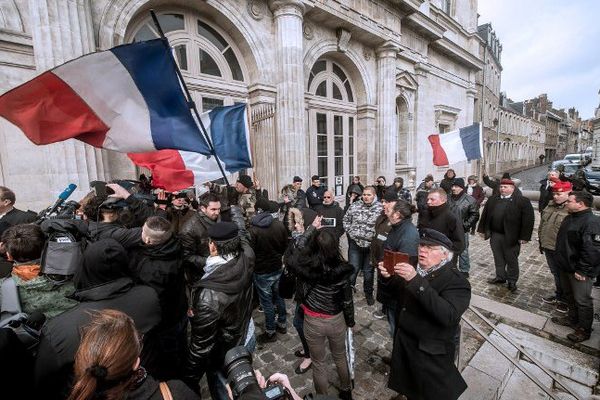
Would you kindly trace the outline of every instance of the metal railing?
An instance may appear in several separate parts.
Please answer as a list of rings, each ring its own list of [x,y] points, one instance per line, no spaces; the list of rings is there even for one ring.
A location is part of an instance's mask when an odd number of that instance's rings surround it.
[[[560,385],[560,389],[578,400],[583,400],[584,398],[573,390],[563,378],[548,369],[531,355],[523,346],[515,342],[504,333],[491,321],[483,315],[480,311],[476,310],[473,306],[469,306],[469,310],[478,317],[486,324],[492,328],[499,336],[505,340],[517,350],[517,354],[515,358],[505,349],[500,344],[496,342],[477,325],[463,314],[461,318],[463,322],[470,326],[474,330],[488,343],[493,347],[501,354],[521,372],[548,395],[552,399],[559,400],[558,393],[553,393],[553,389],[558,388],[556,384]],[[533,364],[550,377],[552,382],[550,388],[545,385],[530,371],[519,362],[524,356]],[[462,332],[460,337],[461,345],[459,349],[462,347]],[[460,353],[457,358],[460,360]]]

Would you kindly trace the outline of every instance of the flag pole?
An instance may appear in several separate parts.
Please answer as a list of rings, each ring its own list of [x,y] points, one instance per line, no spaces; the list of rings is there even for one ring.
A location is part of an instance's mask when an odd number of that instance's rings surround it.
[[[186,100],[190,109],[192,110],[198,121],[200,128],[200,132],[207,143],[212,154],[215,158],[217,164],[227,186],[231,185],[230,184],[227,178],[221,162],[217,156],[215,149],[198,112],[196,105],[191,96],[191,94],[184,80],[179,67],[173,56],[168,40],[164,34],[163,30],[153,9],[151,9],[150,12],[152,19],[161,39],[168,50],[170,60],[172,62],[181,85],[183,88],[186,96]]]

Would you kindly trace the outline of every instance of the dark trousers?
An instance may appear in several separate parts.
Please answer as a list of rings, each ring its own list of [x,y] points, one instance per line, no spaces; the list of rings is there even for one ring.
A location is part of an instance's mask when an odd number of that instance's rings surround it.
[[[369,296],[373,296],[374,286],[374,268],[370,263],[370,248],[368,247],[364,248],[360,247],[350,238],[348,241],[349,246],[348,253],[348,262],[353,265],[354,271],[351,277],[351,284],[355,286],[357,277],[360,270],[363,270],[363,277],[364,293]]]
[[[561,285],[560,276],[560,272],[557,264],[555,260],[555,250],[544,249],[544,254],[546,258],[547,263],[552,274],[554,278],[555,286],[555,296],[558,301],[564,301],[563,291]]]
[[[295,328],[301,341],[303,347],[303,351],[306,356],[306,358],[310,358],[310,351],[305,337],[304,330],[304,313],[302,309],[297,302],[293,321],[293,325]]]
[[[516,283],[518,279],[519,275],[518,257],[520,252],[520,244],[512,245],[506,244],[505,235],[501,233],[492,232],[491,235],[490,243],[495,265],[496,273],[496,277],[501,279],[506,280],[510,283]]]
[[[593,303],[591,293],[593,283],[593,279],[587,276],[584,281],[580,281],[575,278],[574,274],[560,271],[560,280],[562,287],[564,297],[569,307],[568,317],[576,326],[585,329],[587,332],[591,332],[593,320]]]

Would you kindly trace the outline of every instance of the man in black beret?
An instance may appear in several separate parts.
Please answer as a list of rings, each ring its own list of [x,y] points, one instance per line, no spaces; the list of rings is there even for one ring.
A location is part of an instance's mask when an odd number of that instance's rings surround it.
[[[210,254],[205,263],[203,276],[191,285],[190,304],[190,314],[191,335],[188,356],[183,375],[184,380],[194,391],[199,392],[199,381],[206,372],[210,392],[214,398],[220,398],[221,394],[225,393],[223,367],[225,352],[240,344],[247,344],[254,335],[254,326],[251,321],[252,301],[252,282],[255,260],[255,255],[249,243],[249,235],[245,228],[245,223],[240,208],[234,205],[231,209],[233,222],[218,222],[210,226],[207,230]]]
[[[399,263],[395,265],[391,275],[381,262],[378,268],[384,278],[396,282],[390,282],[395,289],[398,302],[398,309],[392,356],[391,373],[387,386],[410,399],[457,399],[467,386],[454,363],[455,347],[454,339],[460,322],[461,316],[470,304],[471,290],[469,283],[463,275],[451,266],[453,243],[443,234],[432,229],[425,228],[420,231],[420,239],[418,251],[418,264],[416,268],[407,263]]]

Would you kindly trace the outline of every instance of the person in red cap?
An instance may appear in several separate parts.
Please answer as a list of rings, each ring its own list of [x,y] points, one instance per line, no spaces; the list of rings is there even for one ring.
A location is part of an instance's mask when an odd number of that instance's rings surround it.
[[[510,179],[504,178],[500,181],[499,190],[499,195],[493,195],[485,205],[478,227],[478,231],[486,240],[490,238],[490,244],[494,260],[496,271],[495,277],[488,279],[488,283],[495,284],[501,284],[508,283],[508,288],[511,292],[515,292],[517,288],[516,283],[519,276],[519,268],[518,259],[521,245],[530,241],[534,224],[534,212],[530,200],[524,197],[516,191],[514,182]]]
[[[555,255],[556,241],[557,235],[562,222],[569,213],[565,206],[572,188],[571,182],[566,181],[562,181],[555,177],[550,177],[552,193],[552,198],[542,212],[538,232],[540,252],[545,255],[548,266],[554,278],[555,286],[555,291],[554,295],[542,298],[545,303],[554,304],[557,311],[565,313],[568,309],[564,298],[560,280],[560,272],[556,263]]]

